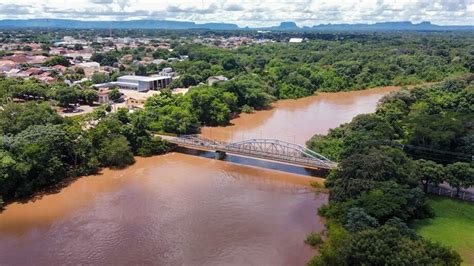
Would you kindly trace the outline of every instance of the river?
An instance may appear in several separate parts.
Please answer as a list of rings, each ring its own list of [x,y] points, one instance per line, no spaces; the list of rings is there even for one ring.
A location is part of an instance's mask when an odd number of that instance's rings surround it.
[[[47,194],[25,203],[15,203],[8,205],[0,215],[0,265],[26,265],[99,264],[128,265],[133,264],[177,265],[303,265],[314,255],[314,251],[303,243],[306,234],[312,231],[321,231],[324,227],[323,221],[316,213],[317,208],[327,201],[327,193],[315,194],[309,186],[310,182],[322,182],[322,179],[267,169],[241,165],[178,153],[171,153],[149,158],[138,158],[135,164],[123,170],[104,169],[99,175],[81,177],[56,193]],[[302,144],[315,133],[326,133],[329,129],[350,121],[356,114],[373,112],[379,99],[384,95],[398,88],[390,87],[363,91],[322,94],[302,99],[280,101],[275,104],[273,109],[242,115],[232,121],[233,126],[217,128],[204,128],[202,134],[206,137],[228,141],[253,138],[275,138]]]

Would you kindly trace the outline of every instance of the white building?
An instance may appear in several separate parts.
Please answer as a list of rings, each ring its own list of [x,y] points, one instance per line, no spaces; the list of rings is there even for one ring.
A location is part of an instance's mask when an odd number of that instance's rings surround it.
[[[289,43],[300,43],[304,40],[302,38],[290,38]]]
[[[140,92],[145,92],[151,90],[156,90],[164,88],[170,84],[172,80],[171,77],[163,76],[143,76],[125,75],[127,76],[122,76],[118,78],[116,82],[112,82],[100,84],[95,85],[96,88],[105,88],[118,87],[122,89],[127,89],[136,90]]]

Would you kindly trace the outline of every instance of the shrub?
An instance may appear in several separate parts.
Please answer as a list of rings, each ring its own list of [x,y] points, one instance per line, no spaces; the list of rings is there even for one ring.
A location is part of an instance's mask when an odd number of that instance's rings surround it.
[[[311,232],[307,237],[305,241],[306,244],[311,246],[313,247],[317,247],[323,243],[323,239],[322,241],[321,235],[315,232]]]
[[[243,105],[241,109],[242,112],[245,113],[253,113],[255,111],[254,108],[248,105]]]

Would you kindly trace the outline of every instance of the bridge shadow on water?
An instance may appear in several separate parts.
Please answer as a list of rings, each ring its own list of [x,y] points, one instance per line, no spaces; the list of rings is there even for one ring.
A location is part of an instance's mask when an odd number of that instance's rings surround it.
[[[225,158],[221,161],[224,161],[249,166],[264,168],[268,169],[281,171],[289,173],[309,176],[316,177],[326,177],[330,170],[324,169],[311,169],[300,166],[293,165],[259,159],[255,159],[231,154],[226,154]],[[182,147],[177,147],[172,151],[176,152],[191,155],[210,159],[215,160],[215,152],[198,150]]]

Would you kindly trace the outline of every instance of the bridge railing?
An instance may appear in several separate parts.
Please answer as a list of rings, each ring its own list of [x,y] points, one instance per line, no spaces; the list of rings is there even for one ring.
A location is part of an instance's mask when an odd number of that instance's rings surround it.
[[[224,151],[237,154],[248,155],[252,155],[256,157],[267,159],[273,159],[284,162],[289,162],[311,166],[321,167],[326,168],[332,169],[336,167],[336,163],[325,162],[315,159],[308,157],[300,157],[283,155],[274,153],[270,153],[262,151],[246,149],[239,148],[233,147],[227,147]]]
[[[301,146],[298,145],[298,150],[295,149],[297,156],[288,156],[290,155],[276,153],[263,150],[253,149],[249,146],[241,145],[243,143],[230,143],[208,139],[193,135],[188,135],[168,139],[174,143],[199,148],[205,148],[211,150],[217,150],[230,153],[247,156],[273,160],[310,166],[321,168],[333,169],[338,165],[322,156],[314,158],[309,154],[301,150]],[[265,140],[268,141],[275,141],[279,144],[279,140]]]

